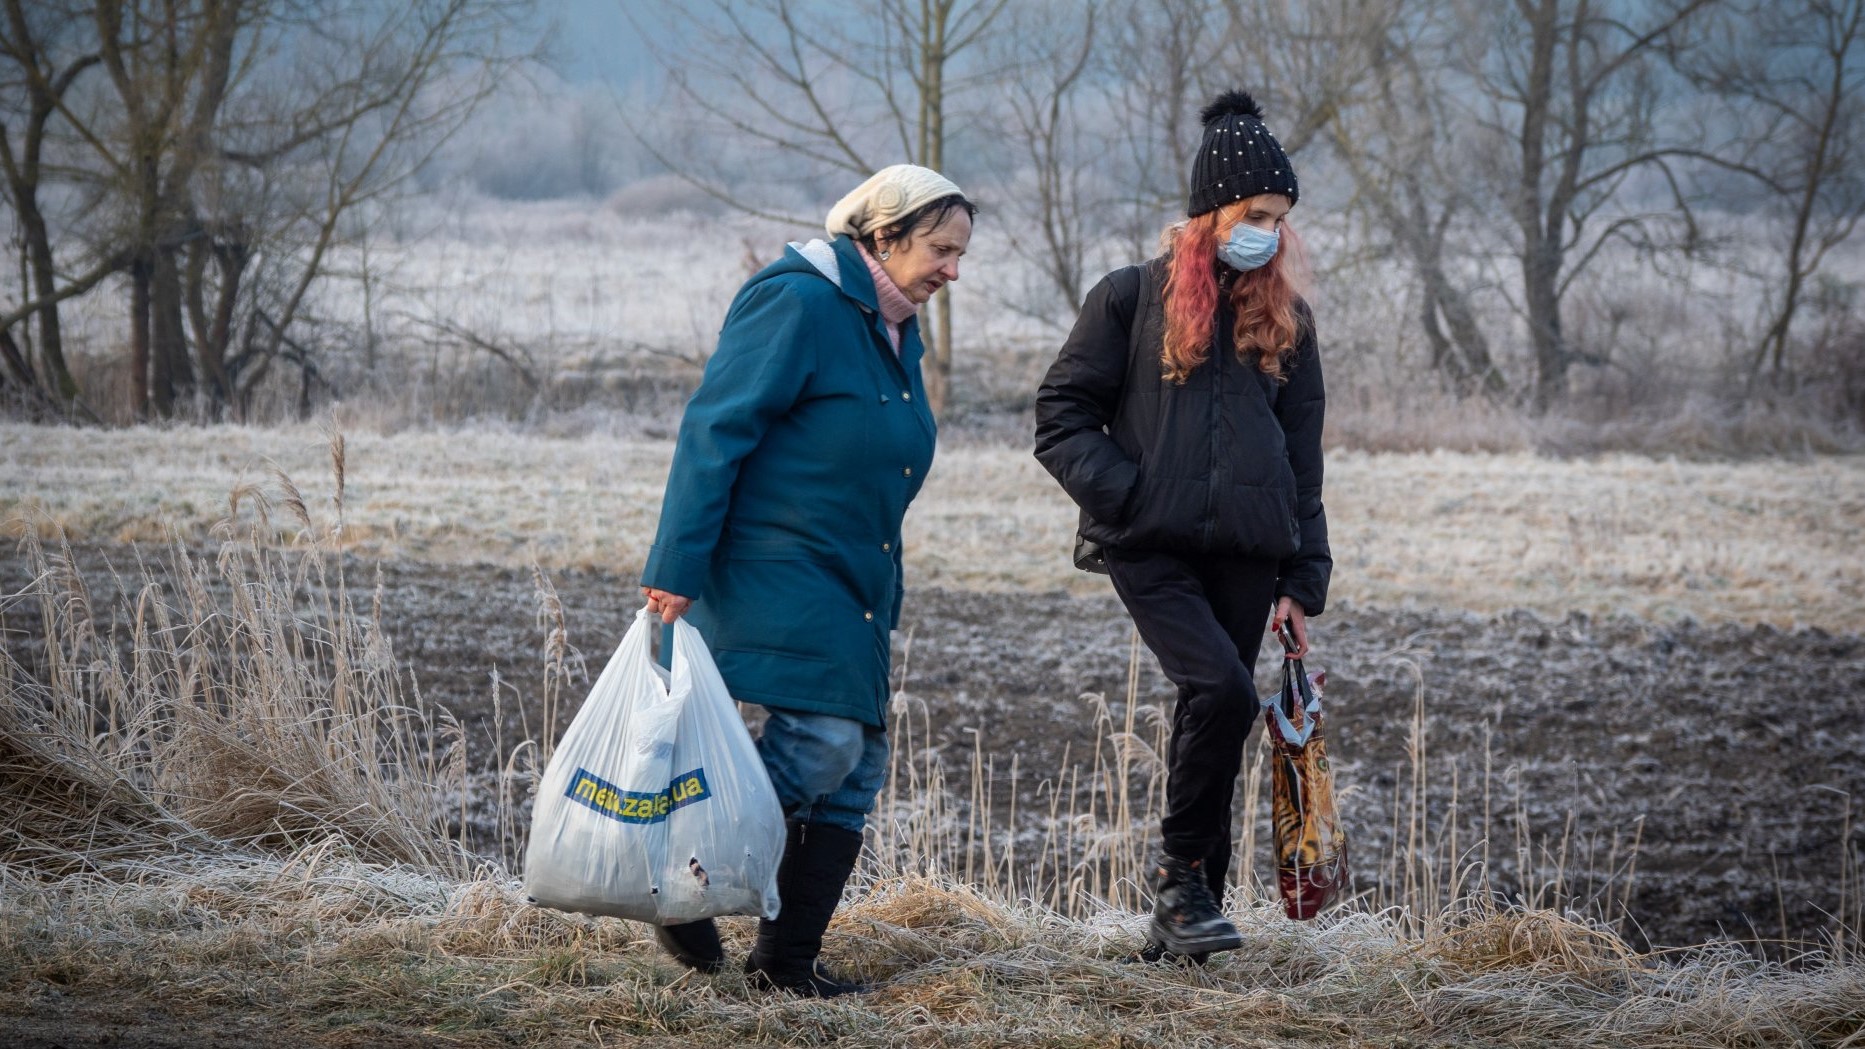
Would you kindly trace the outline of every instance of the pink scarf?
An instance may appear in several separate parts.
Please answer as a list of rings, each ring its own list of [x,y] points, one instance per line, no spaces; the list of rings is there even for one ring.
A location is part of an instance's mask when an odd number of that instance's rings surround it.
[[[869,270],[876,290],[878,303],[892,347],[897,355],[900,351],[900,325],[919,311],[920,305],[909,300],[865,246],[857,245],[861,255]]]

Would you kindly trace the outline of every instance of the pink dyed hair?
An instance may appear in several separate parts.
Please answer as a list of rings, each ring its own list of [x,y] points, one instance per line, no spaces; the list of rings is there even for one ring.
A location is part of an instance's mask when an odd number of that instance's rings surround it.
[[[1216,247],[1220,212],[1212,211],[1169,227],[1161,237],[1167,256],[1168,275],[1163,294],[1166,322],[1161,368],[1165,377],[1180,384],[1208,358],[1218,301]],[[1296,308],[1308,279],[1307,254],[1293,226],[1285,219],[1281,227],[1278,253],[1263,267],[1237,275],[1232,284],[1229,297],[1234,313],[1233,339],[1240,361],[1254,353],[1259,370],[1280,381],[1283,362],[1293,353],[1300,337],[1302,324]]]

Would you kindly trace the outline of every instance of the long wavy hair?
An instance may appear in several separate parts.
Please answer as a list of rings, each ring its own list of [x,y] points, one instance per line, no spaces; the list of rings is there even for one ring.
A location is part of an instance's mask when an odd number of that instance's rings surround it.
[[[1161,235],[1162,250],[1166,253],[1168,274],[1163,294],[1166,324],[1162,358],[1163,375],[1180,384],[1209,356],[1220,291],[1216,253],[1219,212],[1213,211],[1172,225]],[[1234,312],[1233,341],[1241,362],[1254,355],[1258,369],[1280,382],[1284,379],[1283,365],[1293,354],[1301,338],[1304,322],[1297,308],[1310,277],[1305,250],[1293,226],[1285,219],[1280,230],[1279,250],[1267,265],[1236,275],[1230,285],[1229,300]]]

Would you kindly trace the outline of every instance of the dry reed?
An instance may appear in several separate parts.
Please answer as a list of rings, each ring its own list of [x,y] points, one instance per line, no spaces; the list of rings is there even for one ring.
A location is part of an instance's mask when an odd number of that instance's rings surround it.
[[[1663,1047],[1861,1044],[1865,999],[1856,854],[1836,910],[1845,931],[1782,965],[1716,945],[1654,956],[1633,952],[1596,917],[1562,911],[1564,840],[1511,842],[1519,862],[1553,858],[1556,876],[1510,904],[1488,886],[1487,848],[1426,824],[1422,774],[1393,816],[1406,851],[1386,859],[1393,898],[1357,900],[1309,924],[1290,923],[1257,886],[1248,834],[1239,844],[1240,890],[1228,901],[1246,945],[1202,968],[1126,964],[1143,921],[1137,877],[1160,803],[1165,712],[1140,704],[1131,674],[1124,708],[1096,700],[1097,744],[1045,789],[1051,805],[1040,842],[990,824],[993,796],[1032,772],[995,763],[980,744],[960,782],[923,746],[929,715],[904,692],[892,777],[870,859],[830,933],[830,958],[881,985],[872,995],[830,1003],[760,996],[731,974],[706,979],[679,972],[632,923],[559,914],[527,905],[512,876],[522,798],[548,754],[535,739],[503,742],[497,842],[466,842],[453,822],[468,789],[463,740],[447,714],[403,693],[404,668],[341,577],[342,498],[326,523],[284,473],[235,494],[213,562],[174,548],[166,574],[147,571],[125,620],[94,608],[67,552],[25,539],[36,582],[8,603],[45,617],[44,665],[25,667],[0,656],[0,789],[0,987],[23,1001],[56,986],[67,1003],[113,996],[207,1031],[224,1012],[262,1018],[276,1043],[434,1034],[526,1044],[615,1041],[926,1045],[1543,1045]],[[535,732],[552,739],[574,659],[547,576],[536,576],[545,679]],[[272,507],[284,507],[296,544],[275,546]],[[743,951],[750,920],[724,921],[729,950]],[[1430,761],[1423,718],[1414,721],[1413,764]]]

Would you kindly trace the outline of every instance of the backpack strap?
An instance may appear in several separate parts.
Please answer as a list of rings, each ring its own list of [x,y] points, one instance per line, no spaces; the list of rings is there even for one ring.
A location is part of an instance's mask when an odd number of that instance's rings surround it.
[[[1131,281],[1130,287],[1118,287],[1117,292],[1121,293],[1118,301],[1126,317],[1129,336],[1128,351],[1128,385],[1140,380],[1148,373],[1140,364],[1152,354],[1144,344],[1146,331],[1157,303],[1162,279],[1163,259],[1153,259],[1132,268],[1137,271]]]

